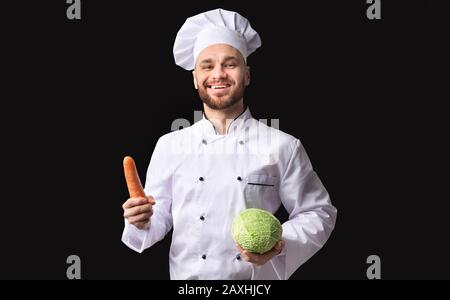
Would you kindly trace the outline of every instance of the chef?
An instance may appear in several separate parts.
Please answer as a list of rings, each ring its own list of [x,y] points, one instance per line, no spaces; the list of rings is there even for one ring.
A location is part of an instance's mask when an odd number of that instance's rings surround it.
[[[151,158],[147,173],[145,187],[146,198],[130,198],[123,204],[125,223],[122,240],[130,248],[140,253],[164,238],[169,231],[173,229],[172,241],[169,254],[171,279],[287,279],[325,244],[335,225],[337,211],[331,202],[328,194],[314,170],[302,144],[298,139],[279,130],[269,127],[253,118],[244,100],[244,90],[250,83],[250,69],[247,65],[247,57],[262,45],[259,35],[250,25],[249,21],[238,13],[221,9],[216,9],[199,14],[187,19],[176,36],[173,51],[176,64],[192,72],[194,85],[204,106],[203,119],[188,128],[169,133],[159,138]],[[254,207],[275,213],[282,204],[289,214],[289,220],[284,223],[282,237],[271,250],[262,254],[251,253],[243,249],[232,240],[231,225],[235,216],[244,209]]]

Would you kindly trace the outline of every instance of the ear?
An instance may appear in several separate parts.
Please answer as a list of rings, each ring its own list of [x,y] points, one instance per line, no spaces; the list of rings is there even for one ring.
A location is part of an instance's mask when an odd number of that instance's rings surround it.
[[[193,77],[193,81],[195,89],[199,90],[198,89],[198,85],[195,74],[195,71],[192,71]]]
[[[251,76],[250,73],[250,67],[248,66],[246,66],[245,79],[245,86],[248,86],[250,83]]]

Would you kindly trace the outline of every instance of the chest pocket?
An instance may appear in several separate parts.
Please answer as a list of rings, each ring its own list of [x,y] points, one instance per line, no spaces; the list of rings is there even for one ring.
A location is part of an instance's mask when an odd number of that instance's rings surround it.
[[[273,205],[269,205],[278,199],[278,178],[276,177],[265,175],[249,175],[246,179],[246,184],[244,190],[244,194],[247,208],[255,208],[266,209]]]

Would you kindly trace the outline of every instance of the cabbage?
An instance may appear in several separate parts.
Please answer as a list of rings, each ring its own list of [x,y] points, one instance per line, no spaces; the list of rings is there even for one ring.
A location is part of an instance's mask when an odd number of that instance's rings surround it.
[[[281,241],[282,231],[282,227],[278,219],[274,215],[267,211],[255,208],[252,208],[241,211],[235,218],[232,225],[232,237],[242,248],[250,252],[261,254],[271,250],[280,239]]]

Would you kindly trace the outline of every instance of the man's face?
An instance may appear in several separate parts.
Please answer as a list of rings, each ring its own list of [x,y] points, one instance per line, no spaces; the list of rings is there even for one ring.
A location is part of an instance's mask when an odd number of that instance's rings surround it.
[[[208,107],[218,110],[223,110],[231,107],[243,99],[245,88],[250,83],[250,78],[249,67],[246,66],[244,59],[239,51],[233,47],[225,44],[215,44],[204,49],[198,56],[193,74],[194,78],[194,84],[199,93],[200,98]]]

